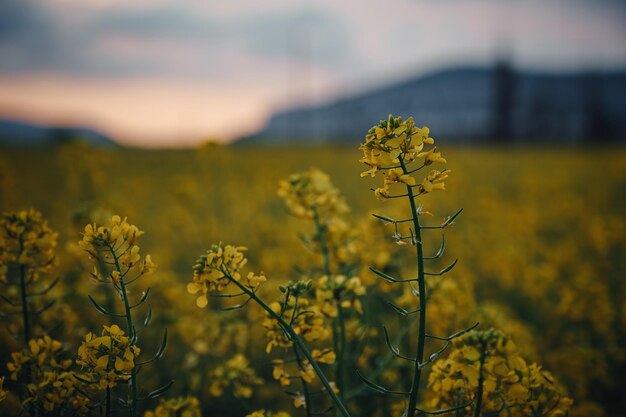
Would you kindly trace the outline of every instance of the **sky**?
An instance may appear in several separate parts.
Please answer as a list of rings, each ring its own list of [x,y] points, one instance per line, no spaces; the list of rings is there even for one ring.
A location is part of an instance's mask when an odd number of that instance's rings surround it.
[[[608,70],[626,67],[626,1],[614,0],[309,0],[89,0],[1,0],[0,5],[0,119],[13,119],[45,124],[90,126],[127,145],[151,147],[190,146],[209,140],[228,140],[257,131],[274,111],[296,104],[319,103],[451,66],[466,65],[490,65],[494,60],[504,56],[519,68],[557,71]]]

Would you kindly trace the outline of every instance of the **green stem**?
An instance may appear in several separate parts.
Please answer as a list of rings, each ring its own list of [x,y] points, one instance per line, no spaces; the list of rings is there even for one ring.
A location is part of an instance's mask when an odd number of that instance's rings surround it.
[[[392,362],[395,357],[389,351],[386,356],[380,361],[376,368],[368,377],[372,380],[376,380],[384,371],[388,369],[388,365]],[[408,321],[403,321],[402,326],[396,339],[393,345],[398,345],[403,339],[409,331]],[[361,386],[348,393],[346,396],[347,400],[350,400],[358,396],[369,389],[366,385],[361,385]]]
[[[345,385],[344,380],[345,370],[345,346],[346,342],[345,331],[345,321],[340,299],[336,296],[337,318],[333,320],[333,345],[336,355],[335,377],[339,393],[340,398],[344,400],[344,391]],[[325,227],[321,222],[317,210],[314,210],[314,220],[317,230],[317,234],[321,251],[324,271],[330,283],[332,273],[330,257],[330,251],[328,245],[328,241]]]
[[[303,389],[303,393],[305,400],[305,407],[306,417],[312,417],[311,408],[312,404],[310,401],[310,396],[308,387],[308,383],[304,379],[300,378],[302,383]],[[294,344],[293,348],[296,358],[298,364],[301,369],[302,367],[302,360],[297,348]]]
[[[486,352],[487,348],[485,343],[483,343],[481,352],[479,368],[479,374],[476,404],[474,411],[474,417],[479,417],[481,412],[483,392],[484,380],[484,374],[483,370],[486,357]]]
[[[28,346],[28,342],[31,338],[30,329],[30,320],[28,308],[28,298],[27,293],[25,272],[26,266],[20,263],[20,291],[22,308],[23,326],[23,331],[24,345],[26,349]]]
[[[105,409],[105,416],[107,417],[111,417],[111,391],[110,387],[107,386],[106,390]]]
[[[418,217],[418,210],[414,198],[412,187],[408,185],[406,187],[411,209],[412,221],[415,235],[416,257],[418,268],[419,314],[419,328],[413,378],[407,413],[407,417],[411,417],[415,416],[422,370],[421,365],[423,361],[426,337],[426,296],[423,249],[421,239],[421,230]],[[400,164],[404,174],[409,174],[403,159],[403,155],[400,155]]]
[[[228,279],[235,284],[238,288],[244,292],[262,308],[274,319],[276,320],[294,343],[301,351],[302,353],[311,364],[315,372],[338,409],[341,415],[345,417],[350,417],[350,415],[343,403],[335,393],[328,380],[301,338],[289,324],[279,315],[275,312],[262,300],[253,292],[233,278],[230,274],[225,273]]]
[[[321,224],[321,222],[317,210],[314,210],[314,219],[317,230],[317,233],[323,260],[324,271],[330,280],[332,271],[331,273],[330,253],[327,239],[325,226]]]
[[[339,390],[339,395],[342,400],[344,399],[345,377],[345,342],[346,344],[345,330],[344,315],[340,300],[337,300],[337,309],[338,313],[337,318],[339,330],[339,344],[338,342],[339,349],[337,353],[337,359],[336,374],[337,386]]]
[[[28,342],[31,338],[30,329],[30,324],[28,306],[28,302],[26,278],[26,265],[20,263],[19,271],[20,275],[20,291],[22,311],[23,324],[23,328],[24,348],[28,348]],[[23,251],[23,238],[20,234],[19,241],[19,251],[18,260],[20,259]]]
[[[127,293],[126,286],[122,273],[118,258],[113,247],[108,242],[107,244],[110,252],[113,258],[116,271],[120,274],[120,288],[123,300],[125,311],[125,315],[127,323],[127,331],[130,340],[133,345],[136,345],[136,334],[132,319],[132,315]],[[137,417],[137,378],[136,367],[134,367],[131,372],[130,385],[131,390],[130,407],[130,413],[131,417]]]
[[[28,301],[26,277],[26,265],[20,263],[19,269],[20,287],[20,292],[22,311],[23,327],[24,349],[28,349],[28,343],[31,337],[30,328],[30,319],[28,305]],[[31,374],[32,370],[30,366],[26,366],[25,369],[25,385],[24,383],[25,393],[27,392],[27,387],[30,383],[32,378]],[[20,260],[23,249],[23,238],[20,234],[19,243],[19,251],[18,260]],[[29,416],[30,415],[36,416],[36,410],[31,403],[27,407]]]

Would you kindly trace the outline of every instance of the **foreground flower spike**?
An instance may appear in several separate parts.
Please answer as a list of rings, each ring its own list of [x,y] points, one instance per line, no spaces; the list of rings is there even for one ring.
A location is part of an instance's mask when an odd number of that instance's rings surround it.
[[[14,339],[21,341],[23,349],[27,350],[36,342],[34,338],[47,330],[42,328],[39,317],[55,305],[56,300],[49,295],[59,282],[59,278],[51,279],[50,273],[56,263],[55,250],[58,234],[50,229],[42,214],[31,209],[17,212],[4,213],[0,218],[0,314],[3,324]],[[33,383],[41,383],[33,379],[41,375],[34,370],[27,369],[20,373],[19,384],[27,388],[20,391],[19,397],[24,407],[24,412],[32,414],[40,407],[50,408],[52,403],[48,402],[42,407],[42,398],[33,394]],[[36,364],[31,361],[26,361],[24,366],[28,368]],[[56,403],[53,408],[58,408]]]
[[[14,306],[19,306],[21,310],[23,345],[27,345],[32,336],[34,316],[43,312],[53,305],[49,303],[37,310],[33,305],[33,298],[47,294],[57,284],[58,280],[40,283],[41,277],[51,272],[56,260],[54,250],[57,244],[58,234],[50,229],[47,222],[39,212],[31,209],[18,212],[4,213],[0,219],[0,285],[9,285],[17,287],[20,299],[13,300],[9,297],[3,299]],[[3,293],[11,293],[3,289]]]
[[[304,381],[311,380],[313,373],[319,378],[325,390],[332,399],[339,414],[345,417],[350,415],[320,367],[316,359],[305,344],[305,340],[322,340],[330,335],[324,326],[320,325],[321,316],[312,319],[307,317],[311,314],[306,310],[301,311],[300,296],[310,288],[310,283],[306,282],[291,283],[280,290],[285,294],[281,302],[269,305],[256,294],[260,285],[267,281],[263,274],[248,273],[244,278],[242,269],[248,263],[244,255],[245,247],[220,243],[213,246],[198,259],[193,267],[193,281],[187,285],[188,292],[192,294],[200,293],[196,300],[197,307],[204,308],[208,303],[208,297],[214,297],[218,299],[236,299],[243,300],[237,304],[221,308],[224,310],[242,309],[252,300],[268,314],[264,322],[269,341],[267,347],[268,352],[275,346],[287,347],[292,346],[298,357],[297,361],[302,371],[300,378]],[[234,358],[236,367],[241,368],[246,358]],[[240,385],[238,395],[246,394],[247,390]],[[326,361],[330,360],[328,356],[321,355],[317,357]],[[235,293],[227,291],[233,286]],[[274,374],[278,375],[281,371],[275,369]],[[218,384],[215,389],[222,389]]]
[[[446,163],[440,152],[436,152],[436,146],[423,152],[425,145],[434,145],[434,139],[429,136],[430,132],[427,127],[417,128],[411,116],[406,120],[390,115],[387,120],[382,121],[368,131],[364,143],[359,146],[365,155],[360,161],[370,168],[360,175],[375,177],[379,171],[384,173],[383,187],[374,190],[376,197],[381,199],[394,198],[390,193],[390,187],[395,184],[403,184],[409,187],[418,187],[414,195],[426,194],[434,190],[444,190],[448,171],[432,170],[419,184],[412,174],[433,163]],[[421,165],[410,169],[406,168],[415,161],[421,161]]]
[[[167,329],[165,329],[162,341],[154,357],[147,361],[137,364],[135,360],[140,351],[133,312],[147,301],[150,288],[143,291],[138,299],[131,302],[128,287],[144,276],[152,274],[156,267],[150,255],[142,256],[138,243],[144,232],[120,216],[114,215],[107,225],[86,224],[79,246],[88,253],[94,264],[94,269],[91,275],[96,281],[112,287],[118,294],[123,303],[123,314],[111,312],[112,305],[107,308],[102,306],[89,294],[89,299],[98,312],[113,319],[124,319],[127,331],[122,331],[118,325],[105,326],[102,336],[87,335],[79,352],[80,364],[90,370],[89,381],[96,382],[100,388],[106,390],[106,414],[111,412],[111,401],[112,389],[119,381],[128,382],[129,394],[127,399],[119,398],[120,402],[129,408],[131,417],[139,416],[137,376],[139,365],[144,365],[159,359],[163,356],[167,342]],[[172,385],[173,381],[152,392],[147,397],[152,398],[160,396]],[[143,324],[147,326],[151,322],[152,310],[150,305]]]
[[[72,360],[67,357],[60,342],[49,337],[45,336],[38,339],[30,339],[27,348],[20,352],[12,352],[12,362],[7,363],[7,368],[10,373],[10,378],[15,381],[24,379],[24,374],[29,374],[29,382],[25,387],[27,391],[21,405],[29,415],[78,415],[87,415],[89,411],[89,399],[83,394],[91,389],[82,381],[77,373],[71,370]]]
[[[132,344],[128,336],[116,325],[104,326],[101,335],[97,336],[92,333],[87,334],[78,350],[77,364],[84,370],[81,377],[97,385],[100,389],[113,388],[119,383],[126,382],[130,379],[132,372],[135,367],[135,362],[141,350]]]
[[[452,407],[460,402],[470,404],[463,410],[458,410],[457,415],[462,416],[494,415],[519,416],[565,416],[572,400],[564,395],[552,375],[536,364],[528,364],[520,355],[514,343],[499,331],[492,329],[484,331],[472,331],[454,341],[456,349],[445,359],[439,359],[434,363],[429,379],[429,387],[436,395],[431,401],[431,407]]]
[[[374,214],[381,222],[394,225],[393,238],[397,244],[403,245],[409,243],[416,248],[417,277],[400,279],[370,267],[370,270],[387,282],[403,285],[410,285],[412,293],[420,300],[415,310],[409,311],[390,303],[394,310],[406,319],[412,314],[417,313],[419,317],[415,357],[400,355],[398,348],[393,345],[386,329],[384,331],[387,345],[391,353],[398,358],[411,362],[413,367],[413,376],[410,389],[398,390],[387,389],[371,381],[359,374],[364,383],[372,389],[382,394],[404,397],[408,399],[403,415],[407,417],[413,417],[419,413],[442,414],[463,409],[465,405],[455,404],[456,408],[431,411],[425,411],[417,408],[422,374],[425,367],[430,364],[449,346],[451,341],[468,330],[464,330],[446,338],[439,338],[446,343],[425,361],[426,340],[430,337],[427,333],[427,287],[425,282],[426,276],[442,276],[451,270],[456,264],[456,260],[438,272],[428,272],[425,267],[425,260],[442,258],[445,248],[444,244],[434,256],[425,256],[422,241],[422,231],[444,229],[450,226],[462,210],[436,226],[424,226],[420,224],[420,217],[423,213],[422,205],[417,202],[416,198],[436,190],[444,190],[449,170],[431,170],[422,180],[415,179],[415,173],[434,163],[446,164],[446,160],[435,148],[425,149],[425,145],[433,145],[434,141],[427,127],[416,127],[412,116],[405,120],[389,114],[389,117],[370,129],[360,147],[364,155],[360,161],[369,167],[361,176],[375,177],[380,171],[383,175],[383,186],[374,190],[376,198],[385,200],[393,198],[405,198],[409,202],[410,214],[409,218],[396,220],[388,217]],[[401,191],[394,194],[393,187],[399,187]]]

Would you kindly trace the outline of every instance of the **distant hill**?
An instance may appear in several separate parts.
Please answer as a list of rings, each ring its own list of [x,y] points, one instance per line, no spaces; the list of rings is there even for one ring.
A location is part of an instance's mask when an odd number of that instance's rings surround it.
[[[390,113],[406,117],[413,114],[417,124],[429,126],[434,136],[449,141],[487,141],[496,142],[525,141],[593,142],[602,141],[623,141],[626,137],[626,72],[568,74],[517,72],[504,63],[490,68],[464,68],[445,70],[358,95],[343,98],[317,106],[290,109],[274,114],[260,132],[240,140],[240,144],[326,143],[356,143],[361,140],[368,128]]]
[[[114,141],[99,132],[88,128],[76,127],[57,127],[41,126],[18,121],[0,120],[0,147],[52,147],[64,143],[75,141],[83,141],[95,147],[113,147],[118,146]]]

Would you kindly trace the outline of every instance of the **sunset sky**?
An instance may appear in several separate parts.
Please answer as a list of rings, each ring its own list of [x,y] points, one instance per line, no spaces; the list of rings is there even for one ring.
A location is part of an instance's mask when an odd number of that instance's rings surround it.
[[[569,70],[626,68],[626,1],[593,0],[394,0],[382,1],[346,0],[235,0],[227,1],[193,0],[1,0],[0,5],[0,119],[89,126],[99,130],[124,143],[142,146],[189,146],[210,138],[226,140],[257,130],[273,111],[294,103],[319,102],[452,65],[470,64],[487,65],[500,55],[508,56],[518,68]]]

